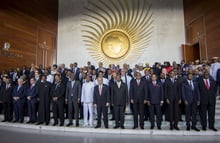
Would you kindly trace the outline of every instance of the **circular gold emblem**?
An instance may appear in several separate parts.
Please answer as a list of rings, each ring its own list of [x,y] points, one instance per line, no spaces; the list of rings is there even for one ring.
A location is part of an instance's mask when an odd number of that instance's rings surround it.
[[[151,4],[146,1],[148,0],[99,0],[94,2],[93,0],[87,0],[87,3],[85,7],[85,12],[83,13],[82,24],[82,33],[83,41],[88,51],[92,58],[99,62],[102,62],[106,65],[114,63],[115,64],[119,64],[128,63],[133,61],[137,61],[140,57],[145,51],[149,44],[151,40],[153,29],[153,24],[151,8]]]
[[[113,31],[107,32],[107,33],[103,35],[103,37],[101,41],[101,47],[102,51],[106,56],[110,58],[117,59],[122,57],[126,55],[128,52],[130,48],[130,42],[129,38],[126,34],[125,32],[115,30]]]

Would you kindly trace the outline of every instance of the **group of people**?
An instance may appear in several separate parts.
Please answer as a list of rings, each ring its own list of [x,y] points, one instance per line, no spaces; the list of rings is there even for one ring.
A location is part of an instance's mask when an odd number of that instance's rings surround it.
[[[59,125],[64,126],[65,116],[70,122],[65,126],[72,126],[75,118],[75,126],[78,127],[80,118],[83,118],[85,127],[89,126],[92,127],[94,126],[93,120],[97,117],[97,124],[95,128],[101,128],[101,119],[103,118],[104,128],[109,128],[108,121],[108,114],[112,113],[112,120],[116,120],[114,128],[119,128],[124,129],[125,115],[132,114],[134,123],[133,129],[139,128],[144,130],[144,121],[149,120],[151,125],[150,129],[154,129],[156,125],[159,130],[161,129],[162,120],[166,120],[170,122],[170,130],[179,130],[178,123],[182,118],[182,114],[185,114],[186,129],[191,130],[200,131],[196,126],[198,118],[197,113],[199,115],[203,131],[207,130],[207,127],[214,131],[218,131],[215,127],[215,108],[218,85],[220,77],[220,65],[219,60],[216,56],[211,64],[206,61],[197,61],[186,64],[184,60],[179,64],[174,61],[172,65],[168,62],[161,63],[157,62],[151,67],[147,62],[145,66],[141,63],[136,65],[132,70],[127,63],[121,69],[119,65],[110,64],[108,68],[103,67],[103,63],[99,61],[98,68],[88,62],[86,66],[79,68],[77,63],[70,64],[68,69],[63,63],[59,66],[55,65],[45,69],[41,66],[36,66],[32,64],[28,69],[25,65],[22,69],[10,70],[7,72],[3,71],[0,80],[0,99],[3,109],[4,118],[3,122],[18,122],[23,123],[25,111],[28,111],[29,120],[27,123],[34,123],[38,125],[43,124],[49,125],[50,121],[51,109],[53,114],[54,121],[53,126]]]

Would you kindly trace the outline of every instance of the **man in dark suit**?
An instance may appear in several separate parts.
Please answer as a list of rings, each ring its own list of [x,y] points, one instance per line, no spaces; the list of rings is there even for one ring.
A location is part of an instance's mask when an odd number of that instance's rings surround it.
[[[105,127],[106,128],[108,128],[108,109],[110,101],[109,91],[109,87],[107,85],[103,84],[103,79],[102,77],[98,77],[97,82],[98,80],[98,85],[95,86],[94,91],[94,106],[97,107],[97,117],[98,115],[97,126],[94,128],[100,128],[101,126],[101,119],[103,113],[103,119]]]
[[[58,115],[59,113],[60,125],[61,126],[65,125],[64,124],[64,103],[65,89],[65,85],[61,80],[61,75],[57,74],[55,76],[55,83],[52,87],[52,104],[53,110],[54,122],[53,126],[56,126],[58,123]]]
[[[1,90],[5,85],[5,82],[6,78],[8,75],[7,76],[5,75],[4,74],[2,79],[0,76],[0,92]],[[0,94],[0,115],[2,113],[3,109],[3,107],[1,99],[2,96]]]
[[[95,70],[95,66],[90,63],[92,62],[88,61],[87,63],[87,67],[91,68],[91,70]]]
[[[8,122],[12,121],[13,117],[13,114],[12,109],[13,111],[12,98],[13,88],[14,88],[12,84],[11,85],[11,81],[10,77],[6,77],[5,82],[4,86],[3,84],[1,89],[0,92],[0,96],[1,96],[0,98],[2,102],[3,106],[4,116],[4,120],[1,122],[3,122],[10,121]]]
[[[179,104],[181,104],[181,97],[179,93],[180,89],[179,83],[176,78],[175,80],[175,75],[174,71],[170,71],[169,76],[170,77],[166,79],[164,87],[165,89],[165,101],[167,102],[168,106],[169,116],[170,126],[170,130],[173,130],[173,128],[177,130],[179,130],[178,126],[179,114]]]
[[[29,121],[26,123],[35,123],[37,120],[37,114],[36,116],[37,112],[36,106],[38,95],[38,91],[35,79],[33,78],[31,78],[30,81],[30,85],[27,90],[27,101],[28,105]]]
[[[146,84],[149,84],[151,82],[151,78],[150,69],[146,69],[145,72],[145,74],[142,78],[142,80],[146,81]],[[149,111],[149,107],[146,103],[144,106],[144,110],[145,120],[149,120],[149,115],[150,117],[149,113],[150,115]]]
[[[19,79],[18,80],[18,85],[14,88],[12,96],[13,98],[14,110],[15,118],[14,122],[18,122],[23,123],[24,119],[24,106],[26,91],[26,89],[23,84],[23,79],[21,78]]]
[[[38,119],[38,123],[37,123],[38,125],[44,123],[45,121],[46,125],[48,125],[50,120],[50,103],[51,99],[50,95],[51,89],[51,83],[47,82],[46,79],[47,75],[42,75],[41,77],[41,81],[38,86],[38,92],[39,102]]]
[[[150,112],[150,116],[151,128],[149,129],[154,129],[154,123],[155,118],[154,116],[156,111],[156,118],[157,126],[160,131],[161,127],[162,118],[161,113],[161,108],[163,104],[164,100],[164,94],[163,87],[161,83],[157,81],[157,77],[156,74],[153,74],[152,76],[152,80],[148,85],[148,105],[150,106],[149,108]]]
[[[136,129],[138,126],[138,115],[140,116],[139,120],[140,124],[140,128],[143,129],[144,129],[144,106],[147,102],[147,88],[146,81],[142,80],[141,79],[141,73],[137,73],[136,75],[136,79],[132,80],[130,84],[130,96],[131,102],[133,105],[133,111],[134,121],[134,125],[133,129]]]
[[[76,127],[80,126],[79,125],[79,107],[81,96],[81,85],[80,81],[76,80],[75,79],[75,75],[72,73],[70,76],[70,82],[69,80],[66,87],[66,91],[65,100],[66,104],[68,104],[68,113],[69,123],[66,125],[69,126],[73,125],[72,121],[73,115],[73,110],[74,108],[74,112],[76,121]]]
[[[214,126],[215,120],[215,110],[216,100],[217,86],[213,78],[210,76],[208,71],[205,71],[204,74],[204,76],[198,80],[199,89],[200,91],[200,110],[202,129],[205,130],[206,130],[207,124],[207,113],[208,111],[208,116],[209,128],[214,131],[218,131],[217,130]]]
[[[216,81],[218,86],[219,92],[218,90],[220,96],[220,69],[217,70]],[[219,99],[220,99],[220,98],[219,97]]]
[[[183,81],[182,86],[182,98],[184,103],[185,103],[186,121],[187,130],[190,131],[190,120],[192,120],[192,124],[191,128],[196,131],[201,131],[197,128],[196,127],[196,111],[197,107],[200,103],[200,95],[198,85],[194,80],[193,82],[193,74],[188,72],[187,79]]]
[[[123,82],[122,83],[121,77],[118,73],[116,77],[116,82],[112,85],[111,92],[112,96],[111,94],[111,101],[114,108],[115,120],[115,127],[113,128],[119,128],[120,126],[123,130],[124,128],[124,114],[127,101],[128,91],[127,84]]]
[[[73,65],[73,72],[75,76],[76,81],[77,80],[81,80],[79,78],[80,71],[80,67],[79,69],[78,65],[76,61]]]

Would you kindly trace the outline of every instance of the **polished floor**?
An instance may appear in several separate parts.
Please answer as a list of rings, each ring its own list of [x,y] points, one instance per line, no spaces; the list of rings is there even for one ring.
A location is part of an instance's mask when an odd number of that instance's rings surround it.
[[[175,142],[182,143],[198,143],[196,142],[203,143],[219,143],[220,141],[220,136],[161,136],[139,135],[120,135],[104,134],[100,134],[78,133],[69,132],[57,131],[43,131],[31,129],[16,128],[8,127],[4,127],[0,126],[0,143],[12,143],[16,142],[23,143],[136,143],[147,143],[145,142],[154,143],[177,143]]]

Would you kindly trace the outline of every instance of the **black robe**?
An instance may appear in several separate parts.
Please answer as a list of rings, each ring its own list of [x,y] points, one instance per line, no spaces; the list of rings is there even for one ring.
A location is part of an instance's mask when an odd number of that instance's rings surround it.
[[[50,104],[51,98],[50,94],[51,88],[51,84],[48,82],[40,82],[38,85],[38,89],[39,103],[38,118],[38,122],[42,123],[44,122],[49,123],[50,119]]]

